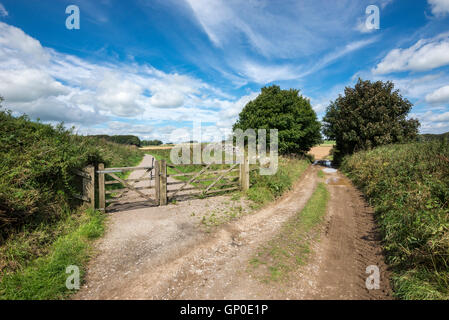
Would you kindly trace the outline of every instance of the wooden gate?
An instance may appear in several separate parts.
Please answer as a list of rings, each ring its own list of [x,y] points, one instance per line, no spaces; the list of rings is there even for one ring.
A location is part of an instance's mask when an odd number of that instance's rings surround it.
[[[128,201],[137,201],[139,198],[153,205],[159,205],[159,199],[154,192],[156,182],[153,186],[151,182],[157,180],[153,171],[154,165],[146,167],[132,167],[110,168],[104,168],[104,164],[100,163],[98,167],[99,202],[99,210],[106,211],[106,204],[122,203]],[[131,179],[123,177],[124,173],[132,172],[135,171],[142,171],[140,177]]]
[[[166,175],[170,179],[167,183],[167,193],[168,201],[177,200],[185,198],[197,197],[201,197],[218,193],[233,191],[241,189],[240,169],[239,164],[223,165],[216,165],[212,164],[206,165],[201,165],[202,168],[198,171],[188,172],[184,172],[179,168],[187,168],[194,165],[177,165],[169,164],[167,168],[171,168],[174,173]]]
[[[96,172],[98,176],[98,209],[106,212],[107,204],[118,204],[139,199],[148,204],[156,206],[165,205],[170,201],[211,195],[238,190],[246,191],[249,187],[249,165],[247,160],[242,164],[218,165],[214,164],[204,165],[179,165],[167,164],[166,160],[153,161],[152,166],[144,167],[105,168],[104,164],[100,163]],[[83,178],[83,195],[77,196],[81,200],[88,202],[91,207],[95,208],[95,172],[93,166],[89,166],[85,170],[75,173]],[[127,178],[124,172],[142,171],[138,178]]]

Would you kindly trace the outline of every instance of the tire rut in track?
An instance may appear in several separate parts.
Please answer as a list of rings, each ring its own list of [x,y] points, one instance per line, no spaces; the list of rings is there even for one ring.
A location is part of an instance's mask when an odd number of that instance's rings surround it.
[[[318,299],[391,299],[391,290],[389,282],[389,276],[382,251],[380,237],[375,223],[373,210],[367,205],[362,196],[352,185],[347,178],[338,173],[327,175],[328,188],[330,192],[330,198],[328,206],[328,212],[320,245],[317,254],[320,260],[320,267],[316,277],[316,290],[307,298]],[[368,290],[365,283],[367,276],[366,270],[367,266],[377,266],[380,271],[380,290]]]

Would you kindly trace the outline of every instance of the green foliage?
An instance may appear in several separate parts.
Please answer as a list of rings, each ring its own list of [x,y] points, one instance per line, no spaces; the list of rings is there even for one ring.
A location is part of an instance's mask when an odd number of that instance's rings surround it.
[[[2,147],[0,153],[0,240],[8,235],[10,230],[26,224],[30,227],[43,221],[50,223],[58,220],[64,208],[73,208],[80,203],[71,196],[80,192],[80,181],[72,172],[76,169],[81,169],[88,164],[96,164],[103,161],[107,166],[113,164],[119,166],[142,157],[143,153],[134,147],[115,144],[98,138],[77,136],[70,130],[65,130],[62,124],[54,127],[40,123],[30,121],[27,116],[13,117],[9,111],[0,111],[0,143]]]
[[[354,88],[345,87],[345,95],[339,97],[328,106],[326,114],[323,120],[324,124],[323,133],[330,139],[336,139],[336,148],[334,159],[338,162],[344,155],[351,154],[356,151],[366,150],[377,146],[395,143],[401,143],[416,140],[419,126],[418,120],[406,118],[412,107],[411,103],[400,95],[398,90],[394,91],[394,83],[378,81],[376,82],[364,81],[360,79]]]
[[[310,164],[310,160],[298,157],[279,157],[278,169],[275,175],[264,176],[259,174],[257,169],[250,172],[250,184],[251,186],[247,192],[248,198],[260,206],[272,201],[275,199],[280,197],[283,193],[292,188],[293,184],[302,174]]]
[[[158,146],[163,144],[163,142],[159,140],[143,140],[142,142],[141,140],[141,145],[144,146]]]
[[[66,297],[68,292],[65,286],[65,268],[69,265],[78,265],[83,273],[83,267],[89,255],[90,241],[102,235],[104,215],[90,210],[86,212],[79,208],[80,202],[72,197],[73,193],[80,193],[81,189],[80,181],[73,173],[74,168],[80,170],[88,164],[96,164],[102,161],[107,166],[131,166],[137,164],[143,158],[143,153],[134,146],[125,146],[94,137],[85,137],[74,135],[71,130],[65,130],[62,124],[55,127],[31,121],[26,116],[14,117],[7,111],[0,111],[0,139],[2,147],[0,153],[0,299],[57,299]]]
[[[93,138],[103,139],[112,142],[120,144],[129,145],[133,145],[139,147],[140,147],[142,143],[141,143],[140,139],[136,136],[130,135],[116,135],[112,136],[106,135],[94,135],[89,137],[95,137]]]
[[[422,141],[426,141],[441,140],[445,140],[449,139],[449,132],[445,132],[447,133],[439,134],[423,134],[419,136],[419,140]]]
[[[91,246],[91,240],[98,238],[104,233],[104,215],[97,211],[90,210],[80,216],[68,215],[64,221],[59,224],[67,231],[59,237],[50,247],[47,254],[40,257],[30,262],[29,264],[15,272],[4,273],[0,283],[0,300],[9,300],[18,299],[25,300],[62,299],[68,296],[71,292],[65,286],[67,276],[66,271],[67,266],[74,265],[80,267],[80,274],[81,278],[85,273],[83,266],[89,257]],[[22,244],[25,242],[15,241],[14,244]],[[43,227],[47,232],[51,232],[51,229]],[[25,236],[22,240],[27,240]],[[13,249],[10,245],[9,250]]]
[[[274,85],[270,87],[265,87],[261,89],[261,93],[257,98],[246,105],[240,114],[238,121],[233,125],[233,130],[240,129],[244,131],[248,129],[267,129],[267,144],[269,141],[269,129],[278,129],[279,139],[279,154],[304,154],[308,152],[310,148],[321,142],[321,136],[320,132],[321,126],[317,119],[316,114],[312,108],[309,100],[299,95],[299,91],[294,89],[286,90],[281,90],[279,86]]]
[[[449,299],[449,293],[449,141],[440,141],[384,146],[370,151],[360,152],[344,159],[342,168],[367,197],[376,210],[377,217],[383,236],[387,260],[394,270],[394,289],[397,296],[404,299]]]

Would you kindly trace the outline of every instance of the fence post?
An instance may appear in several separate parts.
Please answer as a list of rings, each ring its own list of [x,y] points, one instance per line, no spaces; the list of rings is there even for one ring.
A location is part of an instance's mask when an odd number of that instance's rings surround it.
[[[160,181],[160,161],[156,160],[155,163],[154,167],[155,169],[155,198],[157,205],[160,205],[160,186],[161,188]]]
[[[161,172],[160,179],[160,205],[167,205],[167,169],[166,160],[161,160],[160,165],[160,174]]]
[[[249,160],[246,154],[243,158],[243,163],[240,163],[240,173],[239,177],[241,190],[245,192],[246,191],[249,189]]]
[[[95,167],[92,165],[90,165],[86,167],[84,171],[89,175],[90,179],[82,179],[86,181],[86,183],[84,187],[84,193],[89,199],[90,204],[90,208],[95,209]]]
[[[99,173],[98,177],[99,189],[99,210],[105,212],[105,205],[106,207],[105,198],[105,174],[103,173]],[[104,171],[104,164],[102,163],[101,162],[98,166],[99,171]]]

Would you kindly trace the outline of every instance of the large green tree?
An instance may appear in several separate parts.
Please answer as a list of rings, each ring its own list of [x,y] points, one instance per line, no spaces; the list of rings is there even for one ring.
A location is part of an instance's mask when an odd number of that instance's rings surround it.
[[[359,150],[364,150],[387,144],[405,142],[417,139],[419,125],[419,121],[415,119],[406,119],[412,107],[411,102],[402,97],[398,90],[394,90],[394,85],[391,81],[384,82],[380,81],[372,82],[359,79],[354,88],[346,87],[344,96],[340,96],[328,106],[326,114],[323,120],[324,124],[323,133],[330,139],[336,140],[336,148],[335,155],[337,162],[343,156]]]
[[[299,94],[299,90],[294,89],[286,90],[281,90],[279,86],[262,87],[260,95],[255,100],[251,101],[247,104],[239,115],[239,117],[232,130],[239,129],[245,130],[250,129],[267,129],[267,144],[269,141],[269,129],[278,129],[279,143],[279,154],[303,154],[309,151],[311,147],[321,142],[321,126],[314,111],[311,106],[310,101]]]

